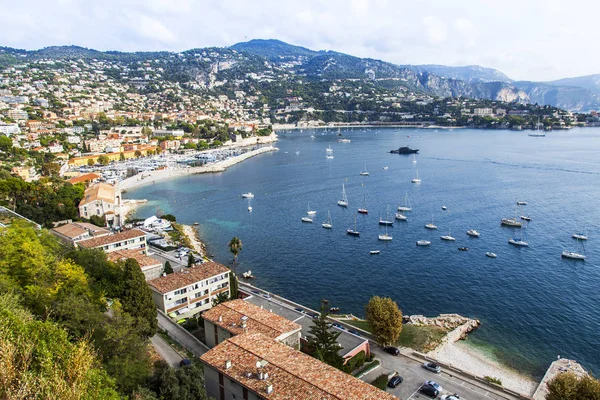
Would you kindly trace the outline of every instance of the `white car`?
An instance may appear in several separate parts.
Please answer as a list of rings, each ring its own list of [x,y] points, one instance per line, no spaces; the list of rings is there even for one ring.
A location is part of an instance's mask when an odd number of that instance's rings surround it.
[[[431,380],[424,382],[424,385],[432,386],[433,387],[440,392],[442,392],[442,387],[437,383],[434,381]]]
[[[440,398],[440,400],[460,400],[460,397],[456,394],[452,394],[454,395],[442,395]]]

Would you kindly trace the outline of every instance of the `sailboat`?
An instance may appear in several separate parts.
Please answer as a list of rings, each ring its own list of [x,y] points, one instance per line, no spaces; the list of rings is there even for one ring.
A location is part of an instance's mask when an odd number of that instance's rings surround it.
[[[420,179],[418,174],[418,170],[416,170],[416,177],[412,179],[411,183],[421,183],[421,179]]]
[[[413,160],[411,162],[414,164],[418,163],[417,162],[416,158],[416,154],[413,154]]]
[[[515,206],[515,213],[513,218],[502,218],[501,221],[501,225],[521,228],[522,226],[522,222],[518,221],[516,216],[517,214],[517,209]]]
[[[426,224],[425,227],[425,228],[435,230],[433,229],[437,229],[437,227],[438,226],[434,225],[433,220],[433,216],[432,214],[432,219],[431,223]]]
[[[327,149],[326,147],[326,153],[333,153],[333,148],[332,150],[331,145],[329,145]]]
[[[379,224],[382,225],[389,226],[393,226],[393,220],[389,218],[389,204],[387,207],[386,214],[386,218],[384,219],[380,217],[379,220]]]
[[[369,176],[369,173],[366,166],[366,164],[365,162],[364,168],[360,173],[361,176]]]
[[[407,221],[407,217],[402,213],[404,212],[398,212],[396,213],[395,214],[395,218],[398,220],[403,221]]]
[[[342,207],[347,207],[348,205],[348,201],[346,193],[344,183],[342,186],[342,199],[340,200],[338,200],[337,204]]]
[[[403,211],[405,212],[412,211],[411,205],[409,199],[408,200],[408,195],[406,192],[404,200],[404,205],[398,207],[398,211]]]
[[[564,258],[566,258],[578,260],[585,260],[586,258],[585,249],[583,246],[583,242],[581,242],[581,244],[583,251],[583,255],[582,253],[565,250],[564,249],[561,255]],[[580,242],[579,238],[578,240],[577,239],[578,243]]]
[[[574,238],[578,240],[587,241],[588,239],[587,233],[585,230],[582,232],[580,232],[572,234],[572,238]]]
[[[307,215],[312,216],[316,215],[317,213],[318,212],[310,209],[310,204],[308,204],[308,208]]]
[[[326,229],[332,229],[332,222],[329,210],[328,211],[328,216],[327,221],[322,223],[322,227]]]
[[[363,207],[358,209],[358,213],[364,214],[368,214],[368,210],[366,206],[366,194],[364,197],[364,202]]]
[[[313,219],[307,216],[303,217],[301,219],[302,222],[311,223],[313,222]]]
[[[357,229],[357,220],[355,215],[354,227],[353,229],[351,228],[347,229],[347,234],[353,236],[360,236],[360,233]]]
[[[451,235],[451,229],[449,229],[449,231],[448,235],[444,235],[440,237],[442,240],[449,241],[455,241],[456,239],[452,236]]]
[[[379,234],[378,236],[378,240],[385,241],[391,241],[393,237],[388,234],[387,224],[386,226],[386,230],[385,234]]]
[[[508,241],[509,244],[520,247],[529,247],[529,245],[526,239],[526,229],[523,231],[525,239],[519,237],[511,238]]]
[[[326,158],[328,159],[332,159],[334,158],[333,154],[333,150],[329,144],[328,148],[326,148]]]
[[[538,119],[537,125],[536,123],[537,127],[536,130],[531,130],[533,131],[529,133],[528,136],[535,137],[545,137],[546,135],[542,128],[543,127],[543,123],[540,123]]]

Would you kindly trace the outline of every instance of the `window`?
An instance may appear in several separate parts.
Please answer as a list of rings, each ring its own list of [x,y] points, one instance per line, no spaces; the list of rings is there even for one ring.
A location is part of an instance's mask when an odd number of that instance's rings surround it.
[[[185,288],[181,289],[180,289],[174,292],[174,294],[175,296],[186,293],[187,291],[187,289]]]

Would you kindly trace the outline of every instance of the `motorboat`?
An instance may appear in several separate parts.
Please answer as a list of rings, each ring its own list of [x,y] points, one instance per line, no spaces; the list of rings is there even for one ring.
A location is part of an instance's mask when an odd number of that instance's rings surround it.
[[[247,210],[249,211],[247,212],[252,212],[253,208],[250,206],[248,206]]]
[[[247,279],[254,279],[255,277],[252,273],[252,272],[253,271],[249,270],[245,272],[242,272],[242,278]]]
[[[528,242],[525,241],[520,238],[510,238],[508,241],[509,244],[520,247],[529,247],[529,246]]]
[[[442,239],[440,240],[451,241],[455,241],[456,239],[449,234],[450,235],[444,235],[440,237]]]
[[[517,202],[516,204],[521,206],[529,204],[525,201],[517,201]]]
[[[586,255],[575,252],[564,250],[561,255],[564,258],[566,258],[578,260],[584,260],[586,259]]]
[[[495,258],[498,256],[495,253],[491,252],[486,252],[486,256],[490,258]]]
[[[380,254],[380,250],[371,250],[370,253],[371,255],[375,255]]]
[[[307,223],[312,223],[313,221],[313,219],[309,217],[302,217],[301,221]]]
[[[447,208],[444,204],[442,207],[442,211],[443,209],[444,211],[448,209]]]
[[[432,243],[430,241],[426,240],[418,240],[416,243],[417,246],[428,246]]]
[[[572,234],[572,238],[578,239],[579,240],[583,240],[587,241],[588,240],[588,236],[586,234],[576,233],[574,234]]]
[[[479,237],[480,235],[480,233],[474,229],[471,229],[467,231],[467,235],[471,236],[472,237]]]
[[[242,194],[242,197],[245,198],[254,198],[254,194],[250,192]]]
[[[384,170],[388,170],[388,166],[384,166],[383,168]]]

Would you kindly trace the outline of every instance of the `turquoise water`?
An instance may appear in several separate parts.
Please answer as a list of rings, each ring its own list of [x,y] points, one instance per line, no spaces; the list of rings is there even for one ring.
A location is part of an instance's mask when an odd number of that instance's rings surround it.
[[[566,132],[550,132],[546,138],[533,138],[522,132],[470,130],[441,131],[404,129],[341,130],[352,143],[339,143],[335,131],[280,132],[279,151],[252,158],[221,173],[180,178],[134,189],[125,197],[150,199],[149,203],[137,211],[140,218],[152,215],[157,209],[176,215],[180,223],[200,222],[202,238],[217,261],[229,264],[232,258],[226,245],[232,236],[239,236],[245,245],[239,257],[240,271],[252,269],[257,285],[314,308],[323,297],[346,312],[363,315],[364,305],[372,295],[392,296],[406,314],[458,313],[480,319],[483,326],[471,337],[512,367],[539,377],[557,355],[574,358],[595,371],[600,371],[600,320],[597,314],[600,303],[599,195],[600,191],[600,129],[579,129]],[[530,248],[517,248],[506,243],[515,230],[499,226],[501,218],[514,216],[516,200],[528,201],[522,212],[532,218],[526,235]],[[393,213],[407,192],[413,208],[407,223],[397,222],[388,230],[394,241],[380,243],[376,236],[386,230],[378,225],[379,216],[385,216],[388,204]],[[584,246],[589,259],[583,262],[560,259],[562,249],[581,250],[571,234],[585,228],[591,239]],[[412,156],[387,154],[390,149],[406,145],[420,149],[416,164],[411,163]],[[309,205],[318,212],[313,225],[300,222]],[[346,210],[336,205],[344,182],[350,205]],[[330,232],[320,227],[330,209],[334,227]],[[356,215],[360,238],[346,236],[346,229],[353,226]],[[241,193],[254,192],[251,214]],[[356,214],[365,196],[369,216]],[[438,237],[451,231],[457,242],[443,242]],[[465,234],[470,227],[479,230],[481,238],[470,238]],[[415,247],[417,239],[431,239],[430,247]],[[325,148],[331,144],[336,158],[325,159]],[[423,226],[432,220],[440,229],[428,232]],[[418,186],[410,182],[417,170],[422,181]],[[486,250],[498,254],[496,260],[485,257]],[[370,176],[358,176],[366,163]],[[382,251],[377,257],[368,254],[374,248]],[[467,245],[469,252],[456,250]]]

